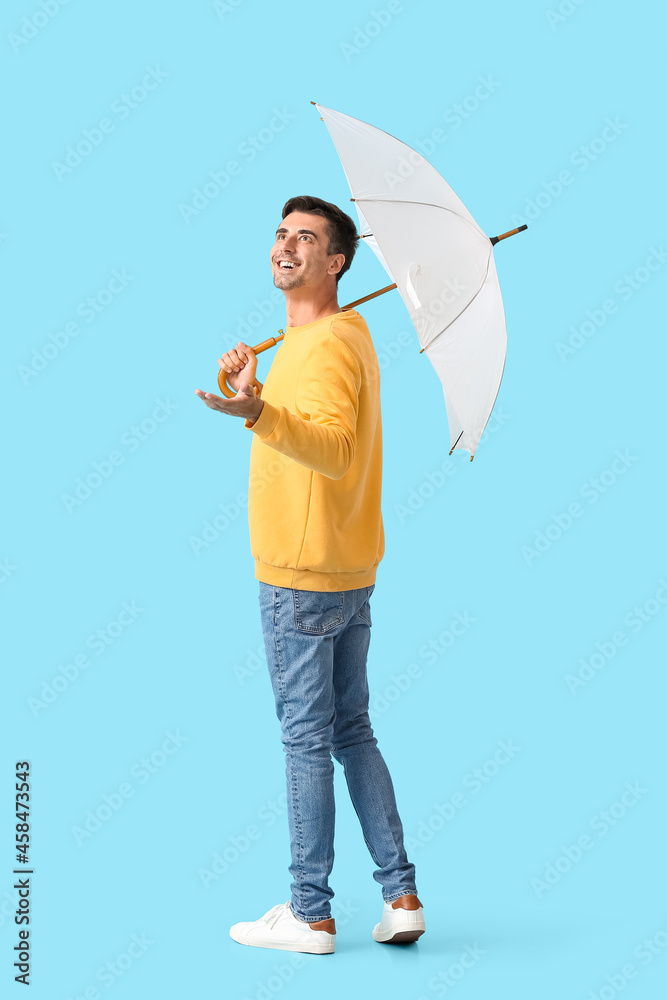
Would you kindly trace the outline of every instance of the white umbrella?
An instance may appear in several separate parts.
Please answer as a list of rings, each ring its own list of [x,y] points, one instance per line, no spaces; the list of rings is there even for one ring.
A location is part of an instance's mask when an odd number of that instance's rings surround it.
[[[526,229],[525,225],[495,238],[488,238],[438,171],[419,153],[390,134],[359,120],[312,102],[318,108],[336,147],[355,202],[362,237],[373,249],[394,284],[380,291],[397,287],[408,310],[423,348],[442,382],[449,425],[451,449],[469,450],[472,459],[496,400],[504,368],[507,340],[504,310],[493,255],[493,245],[505,237]]]

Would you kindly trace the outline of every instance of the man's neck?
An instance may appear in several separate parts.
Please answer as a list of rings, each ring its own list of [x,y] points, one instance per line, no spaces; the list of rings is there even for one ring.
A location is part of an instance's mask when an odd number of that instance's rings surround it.
[[[337,301],[337,296],[334,291],[333,297],[326,295],[319,298],[312,298],[312,291],[307,299],[299,298],[297,289],[292,293],[286,293],[286,326],[295,327],[312,323],[341,311]]]

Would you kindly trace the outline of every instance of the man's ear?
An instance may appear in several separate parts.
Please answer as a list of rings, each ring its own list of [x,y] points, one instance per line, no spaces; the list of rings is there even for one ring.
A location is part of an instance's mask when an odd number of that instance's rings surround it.
[[[345,256],[342,254],[336,254],[333,258],[329,269],[327,273],[336,274],[341,270],[344,265],[345,261]],[[330,269],[333,267],[333,270]]]

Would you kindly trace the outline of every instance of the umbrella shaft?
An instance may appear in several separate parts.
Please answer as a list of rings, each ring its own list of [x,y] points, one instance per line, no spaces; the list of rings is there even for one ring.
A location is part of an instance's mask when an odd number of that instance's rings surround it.
[[[527,229],[527,225],[522,225],[522,226],[507,232],[499,236],[491,238],[490,242],[494,245],[499,241],[517,233],[523,231]]]
[[[346,305],[341,307],[341,311],[346,311],[356,306],[397,287],[396,282],[377,291]]]

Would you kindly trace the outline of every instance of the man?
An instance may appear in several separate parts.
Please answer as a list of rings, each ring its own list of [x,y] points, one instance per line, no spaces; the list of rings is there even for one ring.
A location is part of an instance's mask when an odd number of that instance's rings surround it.
[[[381,884],[384,903],[382,918],[372,932],[376,942],[414,942],[424,931],[423,909],[417,895],[414,866],[407,860],[392,782],[369,721],[366,665],[371,629],[370,599],[384,547],[381,501],[382,452],[379,363],[366,323],[355,310],[341,312],[337,299],[337,283],[350,266],[359,240],[354,221],[336,206],[314,197],[298,196],[286,202],[270,258],[274,282],[286,298],[286,330],[264,385],[255,380],[257,359],[252,348],[241,342],[217,361],[237,395],[230,399],[196,390],[208,408],[245,419],[245,428],[253,432],[248,502],[251,543],[267,659],[286,758],[288,820],[291,850],[291,901],[274,906],[258,920],[234,924],[229,935],[241,944],[322,954],[334,952],[336,925],[330,909],[334,827],[333,758],[343,765],[347,785]]]

